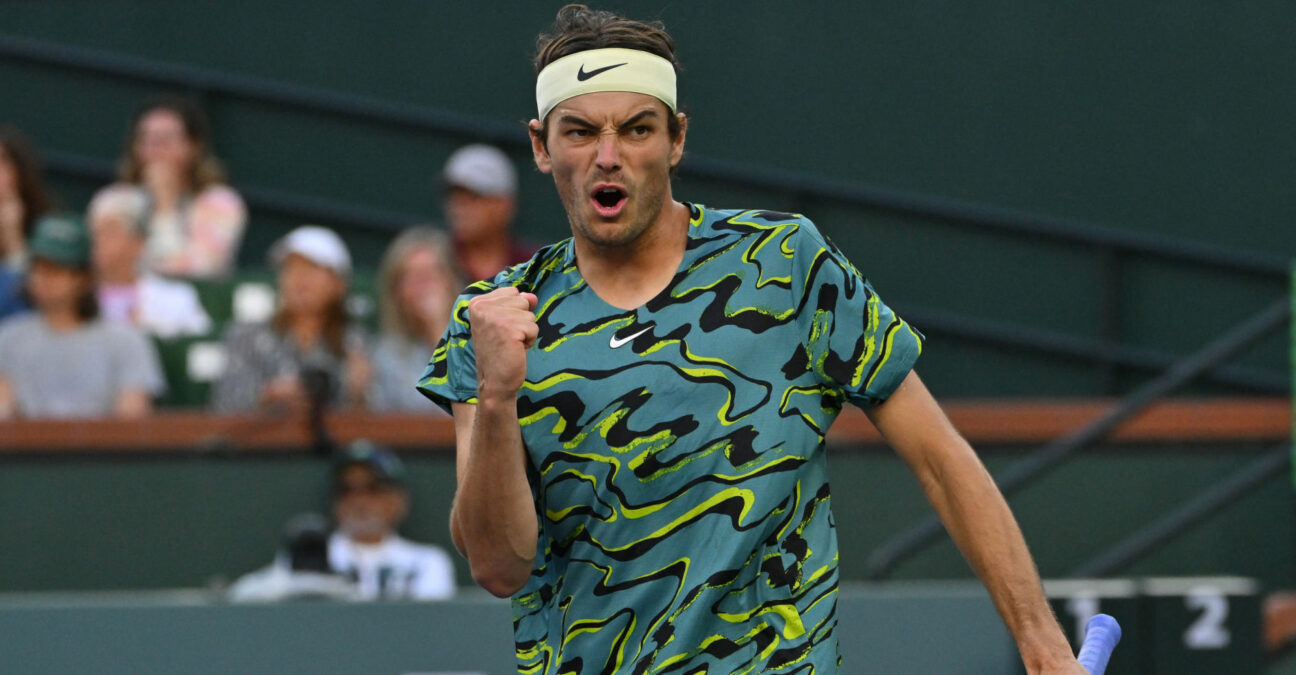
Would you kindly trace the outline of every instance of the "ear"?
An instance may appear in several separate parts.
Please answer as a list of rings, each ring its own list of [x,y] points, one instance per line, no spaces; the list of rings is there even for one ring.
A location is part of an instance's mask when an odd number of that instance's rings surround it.
[[[528,124],[528,129],[530,136],[533,153],[533,158],[538,170],[543,173],[547,174],[551,173],[552,166],[548,151],[545,146],[545,139],[541,136],[543,125],[538,119],[532,119]]]
[[[673,141],[670,156],[670,165],[672,168],[678,165],[682,158],[684,151],[685,141],[688,125],[688,117],[683,113],[675,113],[680,125],[680,130],[678,135]]]

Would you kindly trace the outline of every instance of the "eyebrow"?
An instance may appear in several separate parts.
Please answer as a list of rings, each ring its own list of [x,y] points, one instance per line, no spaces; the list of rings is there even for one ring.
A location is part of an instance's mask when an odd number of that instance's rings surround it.
[[[624,130],[632,127],[647,118],[656,118],[660,116],[654,108],[647,108],[634,115],[617,126],[618,131]]]
[[[660,117],[659,113],[655,109],[647,108],[635,114],[625,121],[617,125],[617,130],[623,130],[632,127],[647,118],[656,118]],[[597,125],[582,117],[572,114],[563,114],[558,119],[559,124],[567,124],[587,128],[597,128]]]

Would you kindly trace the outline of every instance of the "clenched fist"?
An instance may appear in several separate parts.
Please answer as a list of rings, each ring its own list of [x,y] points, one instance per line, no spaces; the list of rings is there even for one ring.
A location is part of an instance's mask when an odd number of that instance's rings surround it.
[[[526,351],[536,340],[538,332],[534,311],[538,298],[533,294],[520,291],[514,287],[503,287],[472,299],[467,308],[473,335],[478,371],[478,394],[480,398],[496,397],[512,401],[525,380],[526,370]]]

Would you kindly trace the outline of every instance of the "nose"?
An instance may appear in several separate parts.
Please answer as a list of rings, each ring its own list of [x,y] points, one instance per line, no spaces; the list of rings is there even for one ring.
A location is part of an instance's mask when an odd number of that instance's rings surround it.
[[[620,168],[618,141],[618,136],[615,134],[606,134],[600,137],[597,150],[596,164],[599,169],[606,172],[610,172]]]

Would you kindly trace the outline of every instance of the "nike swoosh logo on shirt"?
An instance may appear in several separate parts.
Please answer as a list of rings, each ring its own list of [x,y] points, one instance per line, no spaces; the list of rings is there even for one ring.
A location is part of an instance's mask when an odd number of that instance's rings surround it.
[[[583,63],[580,67],[577,74],[577,80],[583,82],[604,72],[627,64],[629,62],[622,62],[624,63],[615,64],[599,68],[588,72],[584,71]]]
[[[640,335],[652,329],[653,326],[648,326],[630,336],[623,338],[619,338],[614,334],[610,339],[609,344],[610,348],[615,349],[628,343]]]

